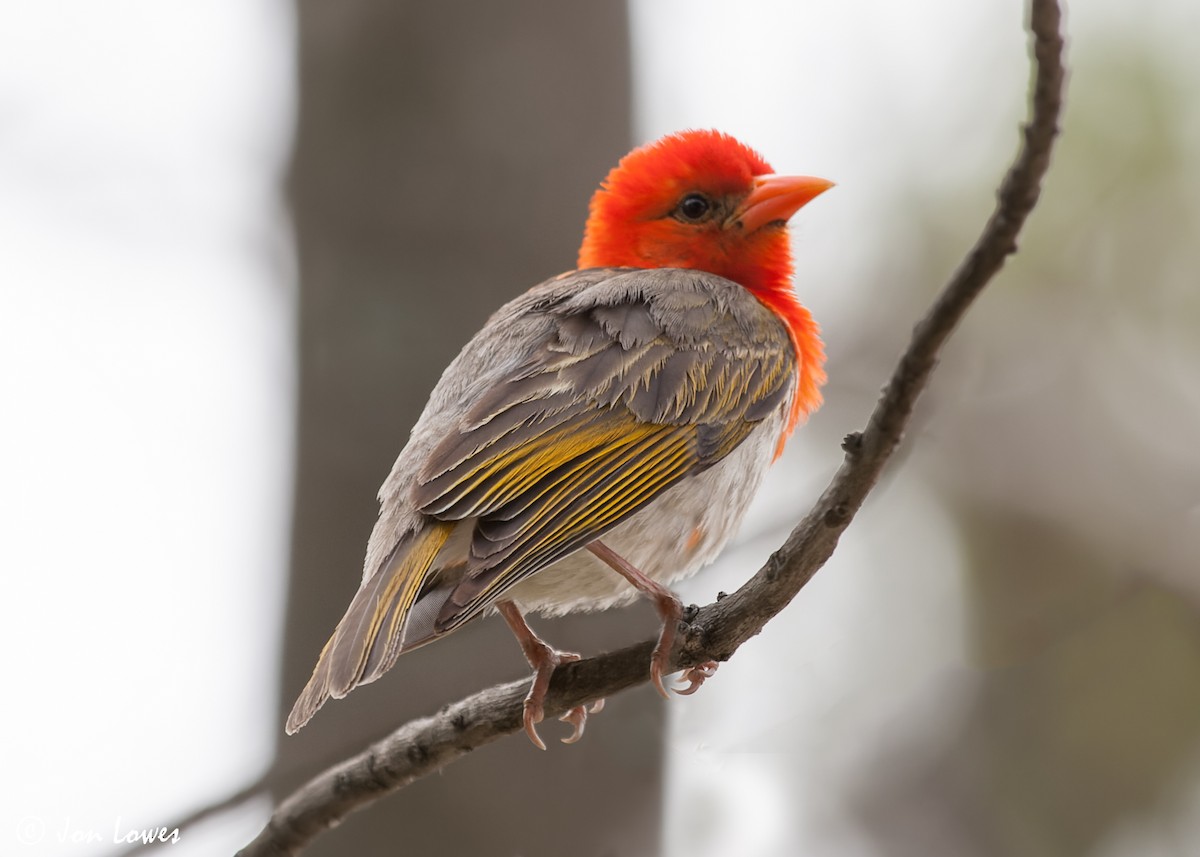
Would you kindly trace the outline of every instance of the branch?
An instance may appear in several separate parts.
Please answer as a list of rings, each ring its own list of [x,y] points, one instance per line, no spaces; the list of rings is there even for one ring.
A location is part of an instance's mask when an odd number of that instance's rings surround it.
[[[869,493],[901,439],[917,399],[932,373],[939,351],[972,302],[1016,248],[1017,233],[1037,201],[1058,126],[1064,81],[1058,0],[1031,0],[1030,24],[1033,58],[1031,112],[1016,159],[1000,185],[996,207],[978,240],[915,330],[864,431],[848,435],[843,444],[846,458],[819,501],[760,570],[736,592],[694,612],[676,648],[674,667],[685,668],[709,660],[724,661],[787,605],[831,555],[843,533]],[[410,722],[363,751],[320,774],[281,803],[260,835],[238,854],[242,857],[297,854],[308,842],[352,812],[439,769],[476,748],[522,729],[522,706],[528,679],[489,688],[442,709],[438,714]],[[555,670],[545,706],[547,718],[648,681],[652,640],[625,649],[563,666]]]

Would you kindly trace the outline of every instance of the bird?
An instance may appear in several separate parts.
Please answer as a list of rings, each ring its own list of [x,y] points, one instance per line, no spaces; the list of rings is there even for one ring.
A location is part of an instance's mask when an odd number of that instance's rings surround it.
[[[535,286],[497,310],[446,368],[379,493],[380,514],[368,541],[361,585],[325,647],[285,724],[292,735],[326,702],[381,677],[403,654],[446,636],[476,618],[498,612],[512,630],[534,675],[521,715],[524,730],[537,748],[546,749],[538,733],[551,676],[557,666],[581,657],[548,644],[528,625],[527,614],[554,615],[611,608],[647,596],[664,623],[649,666],[653,684],[665,698],[673,643],[684,609],[668,585],[713,561],[736,530],[761,481],[796,426],[821,404],[825,356],[818,325],[796,296],[788,220],[833,183],[817,177],[777,174],[756,150],[720,130],[692,129],[667,135],[632,150],[614,166],[592,195],[576,268]],[[712,661],[684,672],[682,693],[694,692],[717,667]],[[560,718],[575,727],[565,743],[577,741],[593,708],[574,708]]]

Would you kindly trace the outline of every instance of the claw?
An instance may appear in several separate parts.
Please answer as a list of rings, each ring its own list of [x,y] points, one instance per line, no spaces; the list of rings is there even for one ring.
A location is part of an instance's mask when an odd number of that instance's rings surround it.
[[[663,682],[663,675],[662,658],[659,657],[659,650],[657,647],[651,662],[650,674],[652,683],[658,692],[663,698],[668,700],[671,698]]]
[[[700,688],[706,680],[714,675],[719,667],[719,663],[715,661],[707,661],[684,671],[679,678],[680,681],[688,682],[689,686],[685,688],[674,688],[675,692],[680,695],[690,695]]]
[[[604,707],[605,699],[601,698],[593,703],[590,707],[581,705],[571,709],[560,717],[560,721],[572,724],[574,731],[571,736],[561,739],[562,743],[571,744],[575,743],[583,736],[589,714],[599,713]]]
[[[524,700],[523,715],[524,730],[535,747],[542,750],[547,750],[546,746],[540,737],[536,729],[536,724],[544,720],[544,712],[541,704],[528,697]]]
[[[582,705],[571,709],[559,718],[560,721],[569,723],[574,727],[574,731],[570,736],[560,739],[564,744],[572,744],[577,742],[583,736],[586,725],[588,714],[588,709]]]

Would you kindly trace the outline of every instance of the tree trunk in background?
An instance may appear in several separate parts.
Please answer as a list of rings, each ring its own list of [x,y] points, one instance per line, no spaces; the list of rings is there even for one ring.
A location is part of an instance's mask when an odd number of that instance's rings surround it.
[[[376,493],[442,369],[493,310],[528,287],[573,265],[590,193],[631,142],[627,30],[623,4],[494,3],[472,0],[417,4],[367,0],[333,3],[299,2],[301,103],[291,184],[301,281],[299,455],[280,723],[357,586],[366,540],[377,513]],[[535,855],[651,854],[657,851],[664,707],[649,690],[613,700],[573,748],[556,743],[569,727],[551,721],[542,728],[550,750],[541,754],[522,737],[503,742],[415,785],[318,840],[308,854]],[[325,708],[300,734],[280,742],[281,768],[311,771],[412,717],[427,714],[473,690],[528,673],[519,648],[499,619],[487,619],[403,658],[383,680]],[[656,624],[648,607],[534,625],[560,647],[590,652],[649,636]]]

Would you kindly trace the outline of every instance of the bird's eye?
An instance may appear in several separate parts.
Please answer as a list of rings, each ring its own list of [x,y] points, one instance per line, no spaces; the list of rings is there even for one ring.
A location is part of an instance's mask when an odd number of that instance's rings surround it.
[[[712,207],[710,200],[702,194],[692,193],[682,199],[677,208],[677,215],[680,219],[691,222],[698,222],[708,215]]]

